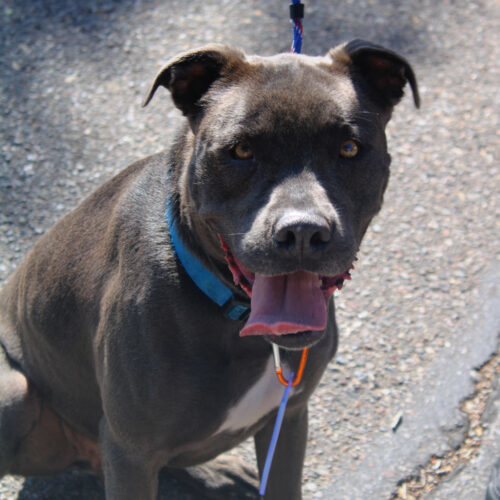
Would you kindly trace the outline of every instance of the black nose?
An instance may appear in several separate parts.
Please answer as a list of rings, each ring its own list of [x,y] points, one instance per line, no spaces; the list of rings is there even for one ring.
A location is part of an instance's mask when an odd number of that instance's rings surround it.
[[[305,255],[324,248],[331,240],[334,229],[333,225],[328,223],[324,217],[307,215],[298,217],[294,215],[290,216],[285,215],[276,224],[273,236],[274,241],[278,248],[283,249],[301,255]]]

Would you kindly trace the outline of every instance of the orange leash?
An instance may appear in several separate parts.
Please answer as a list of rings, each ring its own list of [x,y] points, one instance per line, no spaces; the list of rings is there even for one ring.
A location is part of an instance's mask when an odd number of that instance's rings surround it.
[[[280,358],[279,349],[277,345],[273,343],[272,345],[275,365],[275,369],[277,377],[281,384],[285,386],[289,386],[289,382],[283,376]],[[296,376],[292,383],[292,388],[299,384],[302,378],[306,363],[307,359],[308,352],[309,348],[303,348],[300,361]]]

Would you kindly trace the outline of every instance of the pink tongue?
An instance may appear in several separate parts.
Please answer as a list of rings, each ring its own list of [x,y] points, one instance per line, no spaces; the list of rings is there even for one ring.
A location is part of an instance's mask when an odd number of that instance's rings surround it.
[[[326,325],[326,302],[324,294],[321,290],[318,275],[304,271],[300,271],[290,274],[272,277],[256,274],[252,289],[251,312],[248,320],[239,336],[272,334],[279,335],[311,330],[323,330]]]

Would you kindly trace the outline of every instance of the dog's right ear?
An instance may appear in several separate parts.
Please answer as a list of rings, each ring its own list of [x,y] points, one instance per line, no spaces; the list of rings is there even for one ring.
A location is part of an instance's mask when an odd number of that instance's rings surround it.
[[[158,74],[143,105],[144,107],[150,102],[158,87],[163,86],[170,91],[175,105],[189,118],[193,118],[201,108],[200,100],[205,94],[215,81],[236,71],[236,67],[244,62],[245,57],[243,52],[223,45],[214,44],[182,54],[169,62]]]

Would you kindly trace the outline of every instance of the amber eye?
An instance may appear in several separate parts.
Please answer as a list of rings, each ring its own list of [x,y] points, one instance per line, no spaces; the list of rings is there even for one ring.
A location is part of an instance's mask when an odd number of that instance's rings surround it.
[[[342,143],[340,150],[340,155],[345,158],[352,158],[356,156],[358,154],[359,150],[357,143],[353,140],[347,140]]]
[[[253,152],[248,143],[246,142],[239,142],[233,149],[233,154],[234,158],[241,160],[248,160],[253,158]]]

